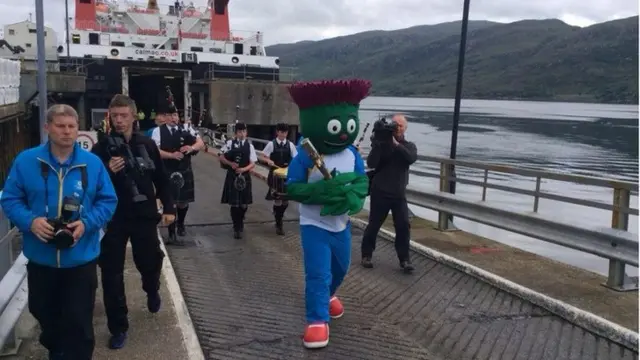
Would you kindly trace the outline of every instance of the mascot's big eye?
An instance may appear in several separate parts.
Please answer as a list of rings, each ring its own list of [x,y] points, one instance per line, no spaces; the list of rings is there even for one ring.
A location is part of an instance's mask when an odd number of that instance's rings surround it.
[[[347,123],[347,132],[351,134],[355,132],[356,130],[357,124],[355,119],[349,119]]]
[[[335,119],[331,119],[328,123],[327,125],[327,129],[330,134],[334,135],[338,134],[341,130],[341,124],[339,120]]]

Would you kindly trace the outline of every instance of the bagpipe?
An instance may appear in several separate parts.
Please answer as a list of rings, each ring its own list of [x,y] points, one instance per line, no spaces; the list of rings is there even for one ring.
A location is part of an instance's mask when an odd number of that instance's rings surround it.
[[[245,190],[247,183],[244,173],[240,174],[236,173],[235,175],[234,182],[234,187],[237,191],[241,191]],[[235,163],[239,165],[242,159],[242,153],[241,151],[237,151],[233,160]]]

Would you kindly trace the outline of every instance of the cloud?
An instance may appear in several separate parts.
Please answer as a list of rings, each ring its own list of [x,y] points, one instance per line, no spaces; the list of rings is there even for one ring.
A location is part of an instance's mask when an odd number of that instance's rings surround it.
[[[303,40],[313,40],[376,29],[389,30],[424,24],[434,24],[442,22],[460,20],[462,11],[462,0],[322,0],[231,0],[229,7],[232,29],[248,31],[263,31],[266,44],[291,42]],[[558,18],[573,25],[586,26],[596,23],[638,14],[638,2],[634,0],[547,0],[525,1],[501,0],[471,0],[470,18],[477,20],[489,20],[505,22],[527,19]],[[0,0],[0,23],[6,24],[28,19],[30,12],[35,21],[34,1],[25,1],[26,5],[16,5],[17,0]],[[45,22],[59,32],[61,39],[64,33],[64,0],[44,0]],[[75,0],[69,0],[71,17],[74,13]],[[193,3],[204,6],[206,1],[200,0]],[[160,0],[160,4],[170,4],[171,0]]]

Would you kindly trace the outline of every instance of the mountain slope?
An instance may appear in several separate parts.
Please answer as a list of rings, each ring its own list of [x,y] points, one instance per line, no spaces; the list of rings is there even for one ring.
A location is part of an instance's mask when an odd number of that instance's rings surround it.
[[[504,24],[482,21],[470,21],[468,34],[463,96],[467,98],[590,101],[618,103],[638,103],[638,16],[630,18],[603,23],[584,28],[570,26],[559,20],[527,20]],[[454,97],[459,42],[460,21],[434,25],[420,26],[394,31],[372,31],[324,40],[274,45],[267,48],[268,55],[280,57],[282,66],[297,67],[302,79],[362,77],[373,80],[375,95],[406,96]]]

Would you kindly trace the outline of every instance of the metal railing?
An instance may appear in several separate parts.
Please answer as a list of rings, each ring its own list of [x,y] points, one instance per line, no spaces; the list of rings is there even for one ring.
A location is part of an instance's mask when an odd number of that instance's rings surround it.
[[[260,71],[251,70],[244,67],[240,67],[236,70],[231,70],[227,68],[216,68],[214,64],[211,64],[205,74],[205,79],[210,80],[215,80],[217,79],[216,75],[222,75],[220,79],[233,79],[257,81],[284,82],[294,82],[298,76],[297,68],[293,67],[265,68]]]
[[[638,194],[638,183],[524,168],[483,162],[464,160],[455,160],[444,157],[420,155],[418,159],[420,165],[427,163],[435,164],[439,171],[433,172],[411,169],[410,174],[439,180],[439,190],[429,191],[410,185],[407,190],[407,196],[409,203],[438,212],[438,229],[442,231],[452,230],[449,219],[452,215],[566,247],[595,255],[610,260],[607,281],[602,285],[618,291],[638,290],[638,278],[626,276],[625,265],[638,266],[638,235],[629,231],[629,215],[639,215],[638,208],[631,206],[631,194]],[[611,228],[598,227],[588,228],[578,225],[568,224],[559,220],[546,218],[539,214],[541,199],[545,199],[597,209],[611,211]],[[598,187],[612,190],[613,195],[610,203],[552,193],[543,189],[545,181],[557,181]],[[532,196],[532,211],[519,211],[496,206],[487,201],[487,189],[499,190],[513,194]],[[459,195],[450,194],[451,182],[477,186],[481,189],[481,202],[463,198]],[[503,176],[520,176],[530,179],[533,189],[525,189],[491,182],[492,175],[499,175]],[[482,174],[482,182],[459,175],[470,171]],[[261,139],[249,138],[253,143],[264,144],[269,142]]]
[[[16,232],[13,228],[0,207],[0,356],[5,355],[15,354],[20,346],[20,341],[16,336],[14,328],[27,303],[26,258],[21,254],[16,258],[12,243]],[[0,198],[2,195],[2,191],[0,191]]]
[[[546,199],[603,210],[611,211],[611,228],[607,231],[592,229],[601,235],[600,249],[595,250],[591,245],[579,245],[586,242],[573,243],[570,239],[553,241],[548,238],[542,238],[538,236],[527,235],[540,239],[607,258],[609,262],[608,278],[605,285],[615,290],[636,290],[638,286],[638,279],[626,277],[625,264],[637,266],[638,248],[637,234],[629,235],[629,215],[638,215],[638,208],[633,208],[630,203],[631,193],[638,193],[638,183],[609,179],[538,170],[481,162],[430,156],[419,156],[418,161],[438,164],[439,173],[433,173],[417,170],[411,170],[411,174],[438,179],[440,184],[439,189],[440,193],[450,193],[452,183],[480,186],[482,192],[481,201],[487,203],[487,189],[493,189],[532,197],[532,214],[526,214],[532,222],[540,220],[539,209],[540,199]],[[611,189],[613,194],[611,203],[607,203],[552,193],[542,190],[545,180],[557,181]],[[532,180],[533,189],[525,189],[490,182],[491,174],[498,174],[524,177]],[[619,250],[630,238],[634,238],[635,262],[629,262],[616,257]],[[465,216],[426,206],[438,211],[438,229],[449,230],[449,215]],[[482,172],[482,181],[461,177],[462,169],[469,169]],[[505,230],[522,233],[521,227],[512,227]],[[608,241],[611,234],[616,234],[618,241]],[[422,191],[413,188],[414,196]],[[575,233],[579,233],[579,227],[574,226]],[[473,220],[488,225],[493,225],[479,220]],[[512,210],[508,214],[518,214]]]

